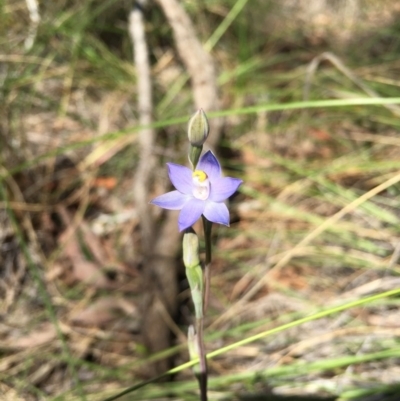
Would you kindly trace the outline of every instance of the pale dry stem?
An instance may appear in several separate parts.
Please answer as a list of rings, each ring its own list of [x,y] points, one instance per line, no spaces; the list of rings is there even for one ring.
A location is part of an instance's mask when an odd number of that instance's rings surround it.
[[[154,129],[148,127],[153,121],[152,116],[153,112],[152,91],[151,72],[148,49],[146,41],[143,13],[139,7],[135,7],[131,12],[129,18],[129,31],[133,44],[134,60],[137,76],[137,89],[138,93],[137,104],[139,116],[139,123],[142,128],[139,133],[139,164],[135,175],[134,186],[134,195],[139,214],[141,229],[143,250],[147,253],[151,250],[151,245],[153,234],[153,222],[148,203],[149,184],[154,168],[155,162],[153,154],[154,140],[155,134]],[[140,1],[140,6],[145,5],[146,1]]]
[[[178,250],[179,236],[175,215],[172,219],[170,214],[162,227],[155,232],[154,222],[149,205],[149,186],[155,166],[154,150],[155,134],[154,130],[148,127],[152,122],[153,111],[151,73],[142,7],[147,3],[141,0],[129,15],[129,31],[132,39],[134,51],[134,60],[137,76],[139,123],[143,127],[139,133],[139,164],[135,175],[134,194],[140,220],[142,244],[144,257],[143,285],[145,289],[141,304],[142,318],[142,334],[149,352],[156,353],[170,347],[171,327],[171,322],[176,310],[177,289],[175,256]],[[168,369],[169,362],[165,360],[152,365],[149,374],[162,373]],[[157,234],[157,241],[153,239]]]
[[[165,15],[173,31],[178,52],[186,68],[191,80],[195,108],[199,109],[201,108],[207,113],[219,110],[219,100],[215,67],[212,57],[209,53],[205,51],[195,32],[193,23],[178,0],[157,0]],[[222,124],[222,119],[212,119],[210,122],[212,135],[207,139],[207,146],[214,150],[219,140]]]

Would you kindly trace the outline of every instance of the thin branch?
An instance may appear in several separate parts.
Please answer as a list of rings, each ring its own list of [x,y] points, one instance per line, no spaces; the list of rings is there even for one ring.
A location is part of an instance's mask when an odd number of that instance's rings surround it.
[[[40,17],[38,4],[37,0],[26,0],[27,7],[29,12],[29,16],[31,21],[31,23],[28,29],[28,35],[24,42],[25,48],[26,50],[30,50],[32,47],[34,43],[37,33],[37,29],[41,19]]]
[[[187,71],[190,76],[192,85],[195,108],[198,109],[202,108],[206,113],[219,110],[219,102],[216,73],[214,63],[210,54],[205,51],[195,32],[193,23],[178,0],[157,0],[165,15],[173,31],[178,52]],[[214,150],[219,140],[222,123],[222,118],[215,118],[210,122],[212,135],[210,135],[207,144]]]
[[[146,127],[152,123],[153,108],[151,74],[148,51],[145,34],[145,28],[142,8],[147,1],[143,0],[137,2],[137,4],[131,12],[129,18],[129,31],[133,45],[134,60],[137,76],[137,87],[138,93],[137,104],[139,116],[139,125]],[[143,249],[146,254],[150,253],[153,233],[153,225],[152,216],[149,210],[148,202],[149,184],[155,162],[153,154],[154,140],[155,134],[152,128],[143,128],[139,133],[139,164],[135,175],[134,186],[134,195],[140,218],[141,229],[143,245]]]

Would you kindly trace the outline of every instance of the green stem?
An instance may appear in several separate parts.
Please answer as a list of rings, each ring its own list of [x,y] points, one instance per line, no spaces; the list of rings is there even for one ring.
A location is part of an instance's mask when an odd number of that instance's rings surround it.
[[[212,243],[211,241],[212,223],[202,216],[204,231],[205,243],[205,249],[206,253],[204,271],[204,314],[208,307],[209,302],[210,290],[211,271],[212,253]]]
[[[203,327],[204,323],[204,313],[203,309],[204,301],[204,276],[199,253],[199,241],[195,232],[191,227],[185,230],[183,238],[183,259],[186,270],[186,274],[191,292],[191,295],[195,310],[196,320],[196,334],[190,326],[188,336],[189,353],[191,360],[195,358],[199,358],[199,368],[195,367],[194,372],[199,384],[201,397],[201,401],[207,401],[207,364],[204,343]]]

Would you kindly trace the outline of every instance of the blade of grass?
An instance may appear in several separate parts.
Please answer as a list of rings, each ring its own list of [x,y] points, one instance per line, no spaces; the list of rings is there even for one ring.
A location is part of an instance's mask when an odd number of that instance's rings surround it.
[[[267,330],[234,343],[207,354],[207,358],[210,359],[228,352],[266,337],[300,325],[309,322],[340,312],[356,307],[368,304],[388,297],[395,296],[400,294],[400,289],[396,289],[354,301],[330,308],[272,329]],[[400,348],[397,353],[392,350],[384,351],[374,354],[345,357],[332,360],[328,360],[318,361],[309,365],[313,369],[320,370],[322,366],[325,369],[332,369],[333,367],[344,366],[354,363],[383,358],[395,356],[400,356]],[[132,386],[113,396],[103,399],[103,401],[113,401],[125,395],[135,391],[149,384],[154,382],[167,375],[171,375],[193,366],[199,362],[198,360],[193,360],[183,364],[170,370],[163,375],[141,383]],[[275,370],[271,369],[271,374],[285,370],[287,374],[298,372],[299,366],[291,366],[280,367]],[[248,373],[243,373],[235,376],[235,380],[244,375],[248,375]],[[195,383],[190,383],[191,386],[195,386]]]

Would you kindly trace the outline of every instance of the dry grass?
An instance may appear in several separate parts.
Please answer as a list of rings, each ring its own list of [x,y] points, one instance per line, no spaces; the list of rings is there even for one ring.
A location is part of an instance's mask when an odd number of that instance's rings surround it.
[[[0,254],[0,398],[7,400],[100,400],[145,377],[143,373],[152,360],[172,356],[176,365],[187,361],[185,338],[191,315],[186,283],[182,279],[179,316],[175,322],[165,317],[175,339],[166,353],[148,356],[141,342],[139,304],[141,296],[140,278],[143,270],[139,221],[133,194],[133,177],[138,158],[135,74],[126,26],[127,6],[122,2],[61,2],[40,5],[41,20],[32,49],[25,49],[30,18],[23,0],[0,4],[1,27],[0,54],[1,107],[0,112],[1,167]],[[340,64],[323,60],[310,81],[310,99],[342,99],[368,96],[360,82],[382,97],[398,97],[398,2],[382,2],[379,8],[371,1],[321,2],[321,9],[306,7],[310,2],[260,2],[256,8],[247,3],[211,52],[219,67],[219,86],[225,116],[224,131],[219,150],[227,174],[242,177],[246,184],[232,202],[232,228],[215,230],[215,261],[213,267],[211,307],[207,319],[207,350],[211,351],[334,306],[399,288],[399,148],[397,108],[365,106],[265,111],[265,103],[285,104],[302,100],[309,63],[322,52],[332,51]],[[398,297],[393,296],[327,316],[238,347],[211,360],[210,398],[215,399],[238,399],[247,393],[304,394],[332,395],[340,399],[389,400],[398,398],[400,314]],[[154,152],[159,161],[151,192],[159,195],[168,187],[164,161],[185,162],[184,123],[192,110],[190,85],[179,88],[184,70],[175,55],[173,40],[161,12],[154,6],[147,14],[155,94],[157,141]],[[189,369],[177,374],[173,383],[149,385],[125,399],[196,399],[196,384]],[[187,2],[187,7],[204,42],[227,16],[233,2]],[[242,108],[255,107],[244,114]]]

